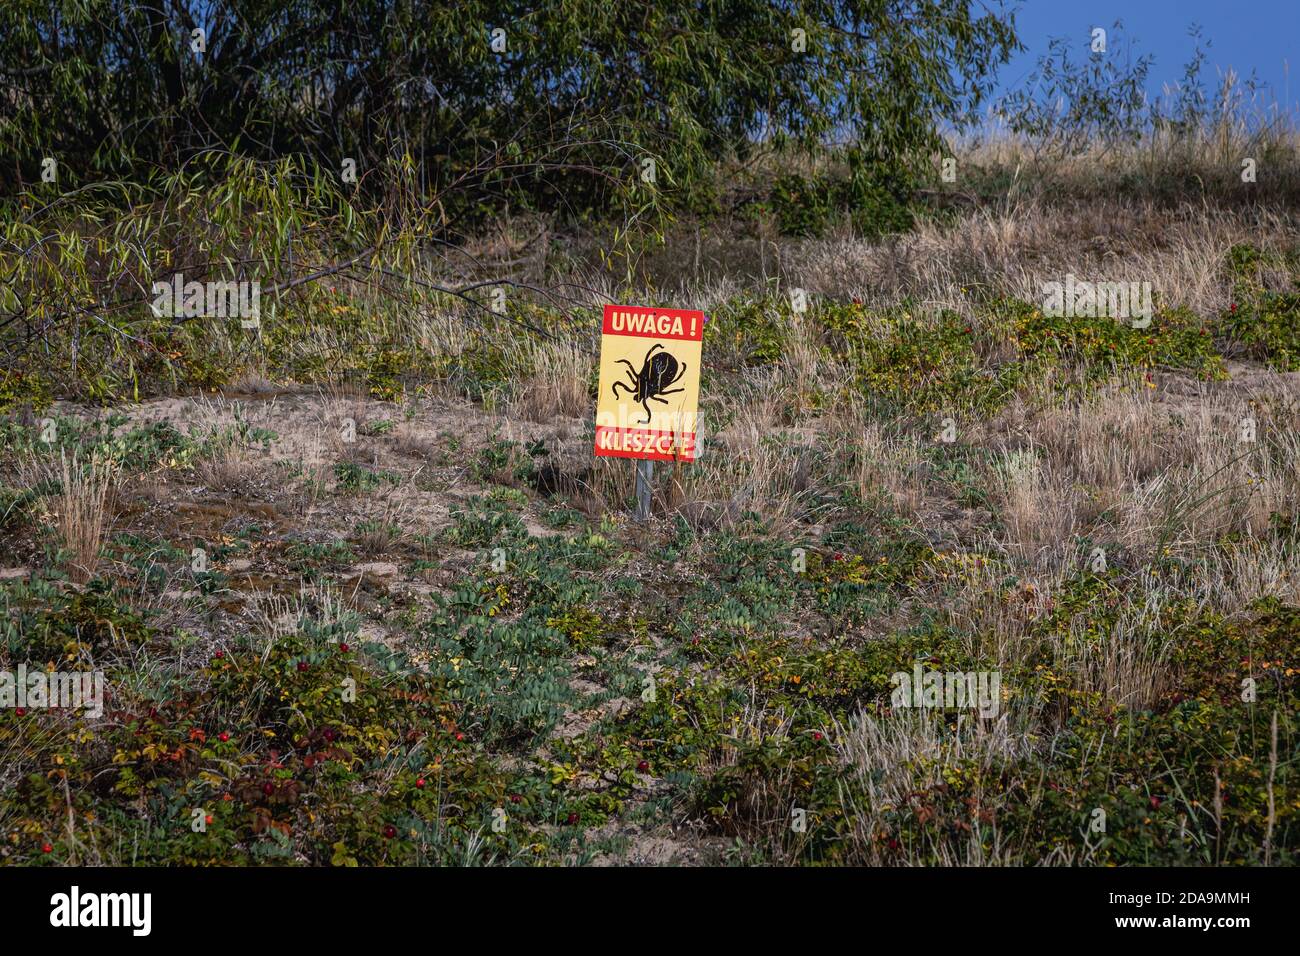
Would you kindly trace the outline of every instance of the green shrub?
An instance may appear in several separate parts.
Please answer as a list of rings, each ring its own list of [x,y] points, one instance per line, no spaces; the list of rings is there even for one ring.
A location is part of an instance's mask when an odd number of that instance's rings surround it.
[[[775,180],[771,188],[769,199],[779,230],[786,235],[804,237],[820,237],[837,221],[849,221],[860,235],[871,237],[911,230],[915,220],[912,197],[914,185],[908,175],[895,166],[878,163],[855,162],[852,173],[844,179],[825,174],[808,177],[795,174],[782,175]]]

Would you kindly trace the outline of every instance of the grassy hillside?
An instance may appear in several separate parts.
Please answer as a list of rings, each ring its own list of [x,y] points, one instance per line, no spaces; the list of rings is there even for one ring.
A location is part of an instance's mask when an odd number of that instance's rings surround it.
[[[331,263],[338,248],[363,249],[382,220],[245,182],[220,219],[201,223],[176,182],[113,218],[87,205],[74,225],[61,207],[62,250],[20,265],[54,322],[84,295],[121,302],[125,334],[88,319],[58,326],[55,347],[6,373],[0,435],[0,666],[103,671],[111,692],[102,717],[38,708],[0,709],[0,861],[30,864],[304,863],[1293,864],[1300,841],[1300,228],[1287,191],[1242,198],[1231,176],[1197,196],[1144,189],[1142,156],[1076,169],[1068,187],[1024,174],[1011,147],[983,147],[960,160],[986,172],[967,197],[920,194],[902,228],[862,229],[862,219],[895,222],[891,195],[791,236],[789,205],[817,171],[737,179],[726,210],[602,262],[611,237],[520,215],[473,239],[464,263],[422,259],[413,236],[402,278],[356,263],[292,290],[255,331],[230,320],[173,321],[145,314],[147,264],[257,254]],[[631,465],[591,457],[599,304],[604,300],[705,310],[700,461],[656,470],[655,516],[646,526],[630,521]],[[1151,325],[1044,315],[1040,284],[1066,277],[1152,282],[1158,306]],[[1000,674],[997,714],[898,706],[891,677],[921,668]],[[258,210],[296,222],[292,243],[268,230]],[[507,290],[503,314],[485,306],[495,286]]]

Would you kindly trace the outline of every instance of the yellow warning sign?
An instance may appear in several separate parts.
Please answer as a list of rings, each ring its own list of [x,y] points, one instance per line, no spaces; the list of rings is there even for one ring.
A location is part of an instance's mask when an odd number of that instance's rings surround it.
[[[670,461],[694,461],[696,453],[696,431],[704,317],[701,311],[609,305],[604,307],[595,444],[595,455]]]

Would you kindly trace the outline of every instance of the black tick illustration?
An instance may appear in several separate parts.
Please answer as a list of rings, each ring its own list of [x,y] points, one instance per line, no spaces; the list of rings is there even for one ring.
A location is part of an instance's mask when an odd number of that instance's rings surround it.
[[[686,363],[681,363],[667,351],[657,351],[666,348],[661,344],[655,344],[647,353],[639,373],[627,359],[617,360],[627,366],[631,384],[621,381],[615,381],[611,389],[616,398],[620,386],[632,394],[633,401],[642,404],[647,414],[645,421],[637,424],[649,424],[652,414],[647,402],[652,400],[669,405],[667,400],[658,396],[682,392],[684,388],[668,388],[682,378],[686,371]]]

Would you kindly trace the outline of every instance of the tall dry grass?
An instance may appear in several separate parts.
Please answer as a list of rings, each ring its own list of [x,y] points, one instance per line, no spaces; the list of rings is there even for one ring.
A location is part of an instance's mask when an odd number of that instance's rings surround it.
[[[99,567],[101,550],[110,519],[108,504],[110,495],[118,480],[118,469],[113,459],[95,456],[85,463],[75,451],[71,454],[61,452],[57,472],[60,482],[60,490],[54,501],[54,524],[66,553],[66,571],[73,580],[84,583],[94,577]]]
[[[850,826],[846,841],[847,863],[862,865],[898,865],[899,855],[914,865],[986,866],[1023,864],[1025,849],[1008,843],[996,825],[997,812],[1007,798],[1003,789],[981,781],[998,780],[997,768],[1033,751],[1031,742],[1018,725],[1020,718],[1008,713],[993,721],[962,717],[955,733],[947,728],[943,717],[924,710],[900,710],[885,718],[865,713],[834,727],[829,737],[854,786],[841,788],[841,798]],[[971,772],[966,778],[972,782],[968,796],[972,826],[963,834],[954,834],[949,827],[934,827],[921,845],[889,847],[886,836],[893,830],[891,818],[920,791],[944,784],[944,768],[970,764],[989,773]]]
[[[527,369],[513,389],[509,409],[511,415],[529,421],[549,421],[559,417],[579,418],[588,414],[592,406],[591,392],[595,369],[595,358],[588,343],[567,339],[533,343],[523,342],[512,345],[508,358],[514,366]]]

